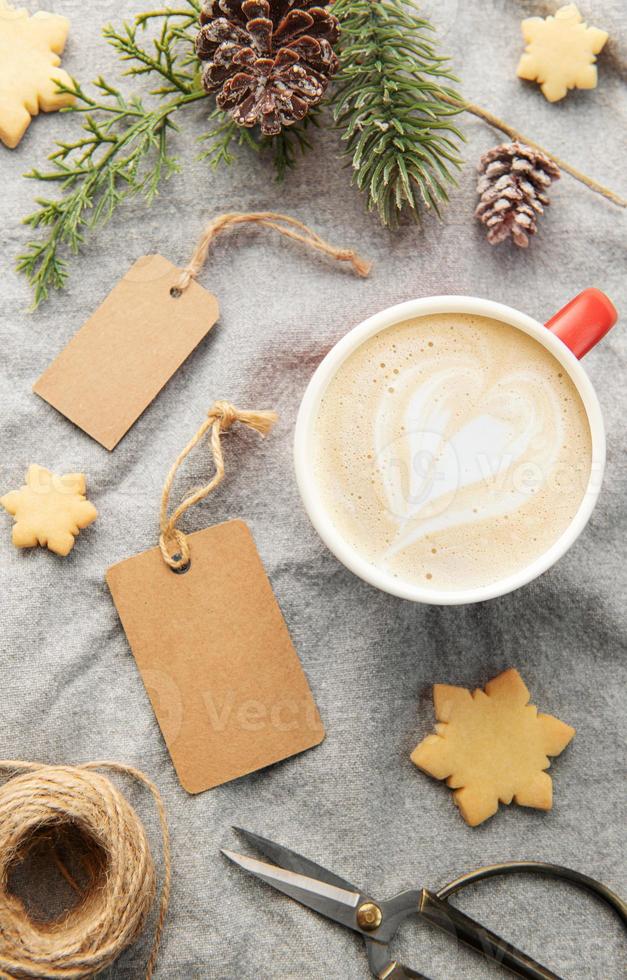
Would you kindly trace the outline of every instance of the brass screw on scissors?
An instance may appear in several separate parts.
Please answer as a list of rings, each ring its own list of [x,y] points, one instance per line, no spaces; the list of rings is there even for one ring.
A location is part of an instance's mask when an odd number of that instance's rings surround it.
[[[372,902],[364,902],[357,910],[356,915],[357,923],[363,931],[368,932],[375,931],[381,924],[383,916],[380,907]]]

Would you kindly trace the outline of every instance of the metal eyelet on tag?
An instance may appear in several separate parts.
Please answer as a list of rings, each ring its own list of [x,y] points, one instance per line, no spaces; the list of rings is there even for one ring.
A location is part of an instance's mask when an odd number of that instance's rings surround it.
[[[191,566],[191,558],[185,565],[178,567],[170,567],[170,570],[175,574],[179,575],[186,574],[190,570]],[[177,553],[172,555],[172,559],[177,562],[182,558],[181,553]]]

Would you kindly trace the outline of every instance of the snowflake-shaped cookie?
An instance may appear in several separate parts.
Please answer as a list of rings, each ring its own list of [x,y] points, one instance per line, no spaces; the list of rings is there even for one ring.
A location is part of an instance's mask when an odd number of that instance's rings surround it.
[[[92,523],[98,516],[97,510],[85,497],[86,488],[85,477],[81,474],[68,474],[60,477],[33,463],[26,474],[26,485],[0,498],[0,504],[16,518],[12,533],[13,543],[18,547],[44,546],[59,555],[65,556],[72,550],[79,531]]]
[[[32,17],[26,10],[12,8],[5,0],[0,0],[0,139],[8,148],[14,148],[19,143],[31,120],[41,110],[48,112],[73,104],[73,96],[58,91],[58,82],[71,86],[73,81],[66,72],[58,67],[69,29],[69,21],[65,17],[38,10]]]
[[[600,52],[609,37],[605,31],[585,25],[576,5],[569,4],[557,10],[556,15],[545,18],[534,17],[523,20],[521,24],[523,36],[527,46],[518,64],[517,73],[520,78],[536,81],[541,85],[541,90],[548,101],[555,102],[565,97],[570,88],[591,89],[597,86],[596,55]]]
[[[520,805],[545,810],[552,807],[552,780],[545,771],[550,765],[549,756],[559,755],[575,735],[574,728],[549,715],[541,714],[529,702],[530,694],[517,670],[509,669],[490,681],[483,690],[470,691],[460,687],[436,684],[433,690],[437,734],[427,736],[412,753],[411,760],[422,770],[437,779],[446,779],[462,816],[469,825],[476,826],[496,813],[499,803],[510,804],[513,800]]]

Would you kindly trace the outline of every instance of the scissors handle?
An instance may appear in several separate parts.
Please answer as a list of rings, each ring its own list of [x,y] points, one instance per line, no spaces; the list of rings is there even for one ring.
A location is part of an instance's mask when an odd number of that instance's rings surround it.
[[[526,980],[560,980],[560,978],[514,946],[427,890],[422,890],[419,903],[419,913],[428,921],[474,949],[487,958]],[[399,979],[404,974],[398,974]]]

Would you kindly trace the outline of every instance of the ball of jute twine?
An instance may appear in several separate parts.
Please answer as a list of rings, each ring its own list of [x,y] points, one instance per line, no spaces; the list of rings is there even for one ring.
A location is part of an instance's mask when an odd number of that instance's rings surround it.
[[[168,906],[170,887],[170,851],[166,815],[158,789],[141,771],[112,762],[90,763],[76,767],[6,761],[0,763],[0,771],[21,772],[0,787],[0,977],[78,980],[94,976],[110,965],[140,936],[155,901],[157,874],[145,830],[137,813],[119,790],[100,770],[104,769],[133,778],[152,793],[157,809],[163,838],[164,873],[153,945],[146,970],[146,978],[152,977]],[[60,853],[56,864],[77,893],[77,903],[60,917],[44,923],[32,918],[22,900],[9,888],[12,872],[43,837],[51,839],[70,830],[81,837],[80,861],[82,876],[88,883],[81,888],[75,883]]]

